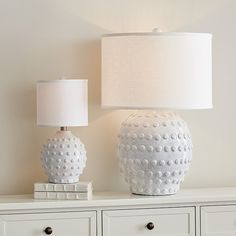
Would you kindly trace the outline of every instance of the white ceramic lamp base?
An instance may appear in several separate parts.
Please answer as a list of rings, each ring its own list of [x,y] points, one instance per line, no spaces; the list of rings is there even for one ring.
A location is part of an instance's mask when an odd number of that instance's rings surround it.
[[[43,146],[42,155],[42,161],[43,167],[48,177],[48,181],[52,183],[74,183],[79,181],[79,176],[81,175],[86,164],[86,151],[84,145],[80,140],[80,139],[75,136],[69,131],[59,131],[51,138],[49,138],[47,144]]]
[[[165,195],[174,194],[179,190],[181,181],[182,183],[185,175],[189,168],[192,157],[192,145],[190,133],[185,121],[174,112],[162,111],[151,111],[132,114],[122,125],[119,136],[118,153],[120,164],[120,168],[123,173],[132,193],[146,195]]]

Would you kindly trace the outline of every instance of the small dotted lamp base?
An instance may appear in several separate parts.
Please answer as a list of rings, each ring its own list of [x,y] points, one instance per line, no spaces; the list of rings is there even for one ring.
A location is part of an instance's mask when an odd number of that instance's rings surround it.
[[[178,191],[192,160],[192,145],[190,133],[186,123],[180,116],[173,112],[165,111],[151,111],[145,112],[135,113],[129,116],[127,120],[123,122],[118,136],[119,140],[118,145],[118,154],[120,166],[120,170],[124,173],[125,179],[128,183],[132,193],[144,195],[167,195],[174,194]]]
[[[81,175],[86,164],[86,151],[83,143],[69,131],[58,131],[53,137],[49,138],[47,144],[43,145],[42,156],[42,162],[44,170],[48,177],[48,181],[52,183],[74,183],[79,181],[79,176]]]

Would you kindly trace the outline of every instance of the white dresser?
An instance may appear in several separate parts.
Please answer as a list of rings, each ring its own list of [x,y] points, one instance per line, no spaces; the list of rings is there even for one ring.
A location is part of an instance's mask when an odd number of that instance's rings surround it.
[[[15,196],[0,196],[0,236],[44,236],[48,235],[57,236],[159,236],[236,236],[236,188],[208,188],[204,189],[186,189],[173,196],[153,197],[138,196],[125,193],[95,193],[92,201],[50,201],[34,200],[31,195]]]

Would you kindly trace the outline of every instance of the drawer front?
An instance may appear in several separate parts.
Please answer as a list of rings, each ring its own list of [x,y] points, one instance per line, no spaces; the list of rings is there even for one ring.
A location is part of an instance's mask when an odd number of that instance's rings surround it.
[[[235,236],[236,234],[236,205],[230,205],[228,206],[216,206],[202,207],[201,210],[201,236],[231,236]]]
[[[125,210],[107,211],[103,211],[103,236],[155,236],[159,235],[164,236],[195,236],[195,212],[193,207],[187,207],[185,208],[176,208],[154,209]],[[153,223],[154,227],[153,229],[147,227],[149,223]]]
[[[4,215],[0,215],[0,236],[42,236],[47,235],[44,230],[48,227],[51,227],[52,231],[51,235],[58,236],[77,236],[81,235],[86,236],[96,236],[96,212],[69,212],[67,213],[54,213],[32,214],[26,214]]]

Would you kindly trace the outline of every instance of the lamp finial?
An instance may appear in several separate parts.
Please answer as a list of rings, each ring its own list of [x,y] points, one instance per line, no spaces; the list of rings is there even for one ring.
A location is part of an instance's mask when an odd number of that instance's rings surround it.
[[[155,33],[161,33],[162,32],[161,28],[155,27],[157,28],[153,28],[152,32]]]

